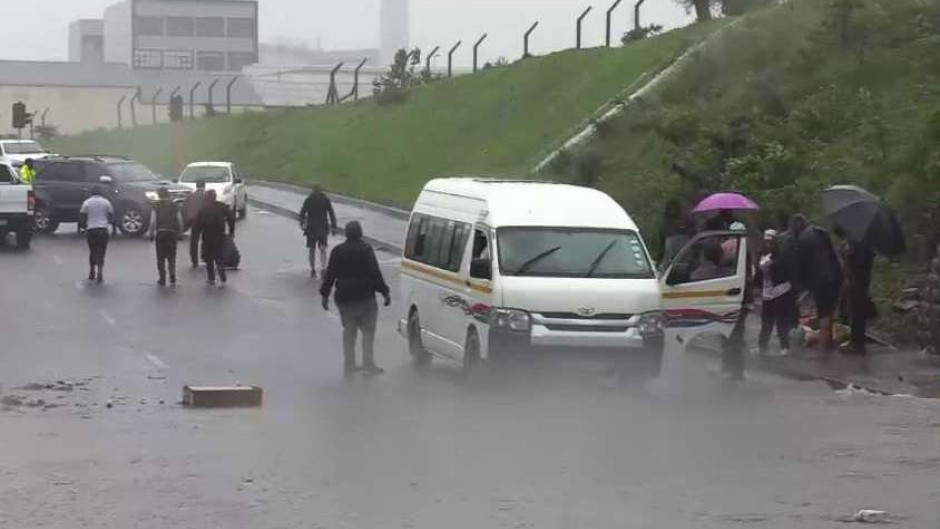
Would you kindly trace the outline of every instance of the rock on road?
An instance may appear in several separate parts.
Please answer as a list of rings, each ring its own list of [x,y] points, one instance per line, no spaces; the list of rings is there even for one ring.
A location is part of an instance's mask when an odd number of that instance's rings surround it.
[[[836,528],[860,509],[885,510],[898,527],[940,528],[940,414],[936,400],[833,393],[823,385],[756,375],[743,386],[728,387],[707,373],[715,367],[706,358],[671,356],[663,379],[642,389],[615,387],[602,369],[587,364],[493,375],[461,383],[455,367],[439,361],[426,371],[413,370],[393,326],[398,307],[382,310],[377,355],[387,375],[342,383],[339,324],[335,314],[320,310],[316,282],[307,277],[304,242],[293,221],[254,210],[236,231],[244,262],[225,289],[206,288],[202,271],[191,271],[181,243],[180,287],[157,289],[152,245],[118,238],[109,251],[105,286],[84,283],[86,248],[66,224],[56,236],[37,238],[32,253],[0,252],[0,273],[4,279],[0,341],[0,441],[0,528],[46,527],[181,528],[512,528],[711,527]],[[264,407],[251,410],[187,410],[178,405],[182,384],[233,384],[258,384],[266,390]],[[396,293],[397,258],[382,253],[383,269]]]

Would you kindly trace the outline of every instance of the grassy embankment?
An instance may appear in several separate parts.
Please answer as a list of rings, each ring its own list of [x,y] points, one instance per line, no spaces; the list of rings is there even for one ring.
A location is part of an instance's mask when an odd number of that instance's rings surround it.
[[[176,174],[182,164],[199,159],[224,159],[239,162],[251,176],[293,182],[321,182],[335,191],[387,203],[409,205],[427,178],[444,175],[478,174],[523,177],[550,145],[562,140],[604,103],[622,93],[636,88],[685,49],[721,25],[722,21],[683,29],[621,48],[568,51],[521,61],[509,66],[449,80],[441,80],[416,90],[405,104],[379,106],[369,101],[335,107],[320,107],[275,111],[119,131],[96,131],[58,140],[52,148],[61,153],[113,153],[134,157],[166,175]]]

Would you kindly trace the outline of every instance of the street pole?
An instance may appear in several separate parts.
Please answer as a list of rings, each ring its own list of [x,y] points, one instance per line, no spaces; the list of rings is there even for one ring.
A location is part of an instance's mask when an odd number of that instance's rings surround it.
[[[336,74],[343,65],[345,63],[341,62],[333,68],[330,74],[330,85],[327,96],[326,100],[326,104],[330,105],[339,103],[338,90],[336,84]]]
[[[452,77],[452,61],[453,55],[457,49],[461,46],[462,42],[460,40],[449,50],[448,57],[448,78]]]
[[[474,73],[478,71],[478,48],[487,37],[488,36],[485,32],[474,45],[473,48],[473,71]]]
[[[157,112],[156,110],[157,100],[160,94],[161,94],[164,88],[160,87],[155,92],[151,100],[152,117],[152,121],[155,126],[157,123]]]
[[[635,4],[634,13],[634,29],[639,30],[641,26],[640,19],[640,8],[645,1],[646,0],[640,0]]]
[[[581,15],[577,18],[576,45],[576,49],[581,49],[582,37],[582,21],[588,14],[592,10],[592,6],[588,6]]]
[[[529,42],[530,36],[534,30],[538,27],[539,23],[540,22],[536,21],[532,25],[524,34],[524,50],[523,59],[530,57],[529,50]]]
[[[611,40],[612,24],[611,19],[613,11],[619,6],[622,0],[616,0],[614,4],[607,10],[606,15],[606,36],[605,40],[606,44],[606,48],[611,46]]]
[[[197,81],[191,88],[189,94],[189,115],[190,119],[194,119],[194,99],[196,90],[200,87],[202,81]]]
[[[353,93],[354,101],[358,101],[359,97],[359,86],[360,72],[361,70],[367,62],[369,58],[364,58],[354,70],[354,82]]]
[[[430,77],[431,75],[431,61],[437,54],[440,49],[440,46],[436,46],[426,57],[426,68],[427,76]]]

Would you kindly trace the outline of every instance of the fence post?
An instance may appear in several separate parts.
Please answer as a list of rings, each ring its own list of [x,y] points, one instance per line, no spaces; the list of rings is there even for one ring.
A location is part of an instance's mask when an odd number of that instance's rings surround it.
[[[345,63],[341,62],[333,68],[330,74],[330,85],[327,96],[326,100],[326,104],[330,105],[339,103],[339,99],[338,92],[336,84],[336,74],[343,65]]]
[[[640,8],[645,1],[646,0],[640,0],[635,4],[634,13],[634,29],[639,30],[641,26],[640,17]]]
[[[140,100],[142,88],[138,86],[134,95],[130,100],[131,120],[132,128],[136,128],[137,124],[135,102]]]
[[[478,49],[482,42],[487,38],[488,34],[484,33],[474,45],[473,48],[473,71],[474,73],[478,71]]]
[[[426,71],[429,78],[431,74],[431,61],[437,54],[440,49],[440,46],[436,46],[426,57]]]
[[[622,0],[616,0],[612,6],[607,10],[606,15],[606,37],[605,39],[606,47],[611,47],[611,40],[612,24],[611,19],[613,11],[619,6]]]
[[[452,78],[452,61],[453,55],[457,49],[462,45],[462,41],[458,40],[458,42],[449,50],[448,57],[448,78]]]
[[[160,94],[161,94],[164,88],[160,87],[155,92],[151,100],[152,117],[152,121],[155,126],[157,123],[157,112],[156,110],[157,100]]]
[[[584,11],[577,19],[576,44],[576,48],[581,50],[582,36],[582,21],[592,9],[592,6],[588,6]]]
[[[40,123],[43,128],[47,127],[46,126],[46,117],[50,109],[48,107],[43,110],[40,116]]]
[[[537,20],[524,34],[524,50],[523,59],[530,57],[529,50],[529,40],[530,36],[534,30],[538,27],[539,23]]]
[[[232,88],[239,78],[238,76],[234,76],[230,82],[226,86],[226,113],[231,115],[232,107]]]
[[[125,93],[119,100],[117,104],[117,110],[118,128],[121,129],[123,128],[122,115],[122,106],[127,97]]]
[[[200,87],[202,81],[197,81],[191,88],[189,94],[189,115],[190,119],[194,119],[194,99],[196,90]]]
[[[207,92],[207,116],[211,117],[211,116],[215,114],[214,107],[213,91],[215,86],[221,80],[217,77],[209,86]]]

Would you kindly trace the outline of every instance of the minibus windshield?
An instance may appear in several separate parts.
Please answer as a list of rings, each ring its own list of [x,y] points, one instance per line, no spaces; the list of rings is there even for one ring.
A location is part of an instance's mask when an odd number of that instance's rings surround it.
[[[507,276],[563,277],[570,278],[628,278],[649,279],[655,276],[638,234],[632,231],[578,228],[536,227],[508,227],[497,230],[499,268],[502,275]]]

